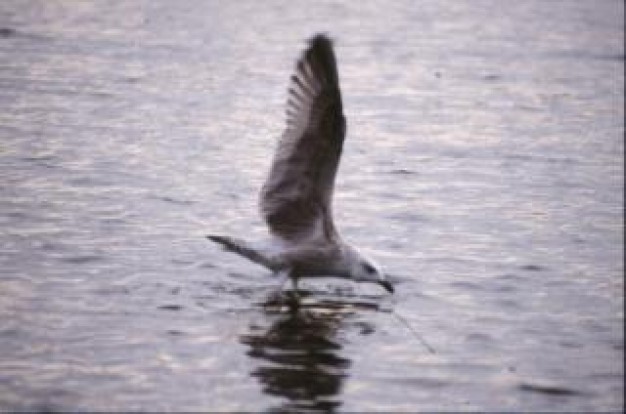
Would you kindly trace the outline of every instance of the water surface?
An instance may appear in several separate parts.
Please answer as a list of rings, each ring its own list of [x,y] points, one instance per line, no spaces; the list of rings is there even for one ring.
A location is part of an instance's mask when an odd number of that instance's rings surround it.
[[[43,1],[0,1],[0,409],[7,410],[414,411],[436,410],[623,411],[623,211],[624,55],[622,2],[530,1],[412,2],[237,2],[195,1],[71,2]],[[256,209],[257,196],[281,131],[288,78],[305,39],[322,30],[334,36],[349,130],[336,189],[336,222],[347,239],[360,246],[399,280],[394,297],[375,287],[327,279],[303,283],[305,303],[297,313],[271,302],[279,283],[264,270],[211,245],[203,236],[212,232],[262,237],[265,231]],[[399,314],[437,351],[431,354],[395,315]]]

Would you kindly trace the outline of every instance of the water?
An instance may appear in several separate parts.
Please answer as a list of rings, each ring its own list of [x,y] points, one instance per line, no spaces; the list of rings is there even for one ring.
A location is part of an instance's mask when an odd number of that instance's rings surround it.
[[[623,117],[623,2],[528,1],[416,2],[231,2],[201,1],[69,2],[43,1],[0,1],[0,274],[0,408],[4,410],[218,410],[277,411],[567,410],[586,411],[623,410]],[[290,312],[268,301],[278,284],[261,268],[219,250],[203,237],[212,232],[262,237],[264,230],[255,202],[282,127],[287,80],[306,38],[322,30],[335,37],[349,132],[337,184],[336,221],[345,237],[365,250],[398,280],[396,296],[389,296],[376,287],[328,279],[303,283],[305,302],[300,312]],[[398,314],[437,351],[431,354],[399,319]]]

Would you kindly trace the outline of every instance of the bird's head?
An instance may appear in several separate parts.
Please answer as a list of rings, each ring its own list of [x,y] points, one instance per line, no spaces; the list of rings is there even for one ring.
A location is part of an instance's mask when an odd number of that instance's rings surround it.
[[[366,257],[355,249],[351,249],[352,251],[351,258],[350,275],[353,280],[361,282],[366,282],[375,283],[383,287],[387,292],[391,293],[395,292],[393,286],[380,269],[380,267],[372,260]]]

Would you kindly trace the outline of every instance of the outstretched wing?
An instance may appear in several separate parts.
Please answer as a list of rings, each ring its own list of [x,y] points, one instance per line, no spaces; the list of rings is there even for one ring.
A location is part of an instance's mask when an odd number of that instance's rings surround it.
[[[260,204],[261,212],[272,233],[286,240],[298,240],[323,237],[328,240],[336,237],[331,208],[334,181],[339,162],[345,135],[346,123],[343,115],[336,62],[331,42],[325,35],[317,35],[310,40],[308,48],[298,62],[290,83],[287,107],[287,126],[280,140],[268,178],[262,189]]]

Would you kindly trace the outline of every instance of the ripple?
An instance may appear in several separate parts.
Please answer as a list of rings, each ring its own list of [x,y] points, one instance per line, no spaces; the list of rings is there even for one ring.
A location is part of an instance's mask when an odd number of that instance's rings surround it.
[[[61,257],[60,260],[67,263],[78,264],[87,264],[104,260],[104,256],[98,255],[91,255],[81,255]]]
[[[519,268],[522,270],[533,272],[539,272],[545,270],[545,268],[539,265],[531,264],[527,264],[529,265],[524,265]]]
[[[194,201],[183,199],[179,199],[174,197],[168,196],[155,196],[156,199],[172,204],[183,206],[188,206],[194,204]]]
[[[451,381],[436,378],[420,377],[415,378],[407,378],[395,380],[394,382],[400,382],[405,383],[417,389],[438,389],[446,387],[451,385]]]
[[[166,305],[162,305],[158,306],[158,309],[162,310],[175,311],[179,311],[183,309],[183,307],[182,305],[174,304],[168,304]]]
[[[459,289],[466,290],[480,291],[485,290],[485,287],[480,284],[476,282],[468,281],[455,281],[449,283],[449,286],[455,288]]]
[[[404,168],[398,168],[400,169],[395,169],[390,171],[391,174],[398,175],[415,175],[419,174],[415,171]]]
[[[570,396],[583,395],[584,393],[574,389],[561,386],[553,384],[533,382],[523,382],[517,386],[518,388],[525,391],[555,396]]]

